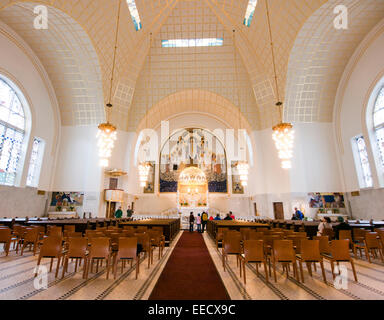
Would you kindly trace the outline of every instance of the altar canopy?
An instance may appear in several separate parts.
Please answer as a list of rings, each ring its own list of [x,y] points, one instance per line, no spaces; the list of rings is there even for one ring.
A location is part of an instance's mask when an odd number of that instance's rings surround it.
[[[205,175],[207,186],[207,191],[211,193],[227,193],[228,189],[227,184],[227,160],[225,150],[220,140],[209,131],[202,129],[186,129],[177,132],[171,136],[163,147],[160,157],[160,193],[177,193],[179,188],[179,179],[182,172],[187,168],[192,166],[198,168]]]

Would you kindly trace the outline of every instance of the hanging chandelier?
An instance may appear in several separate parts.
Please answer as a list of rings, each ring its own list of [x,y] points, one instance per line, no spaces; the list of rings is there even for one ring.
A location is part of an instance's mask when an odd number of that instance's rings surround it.
[[[244,187],[248,186],[249,165],[247,161],[239,161],[236,166],[240,179],[242,186]],[[237,97],[239,106],[238,105],[239,111],[239,133],[240,135],[241,123],[241,117],[240,102],[240,98],[238,80],[238,71],[237,60],[236,41],[236,37],[235,30],[233,30],[233,34],[234,54],[235,74],[236,78]],[[240,136],[239,139],[238,143],[240,143]]]
[[[117,128],[108,122],[99,125],[98,128],[99,129],[97,135],[98,142],[97,144],[99,151],[99,165],[102,167],[109,167],[109,158],[111,157],[113,148],[114,148],[114,144],[117,139]]]
[[[283,169],[291,169],[292,165],[291,160],[293,156],[294,138],[294,134],[293,125],[290,123],[284,123],[282,114],[283,104],[280,100],[280,97],[278,83],[274,50],[272,33],[270,19],[269,9],[268,5],[268,1],[265,1],[270,39],[274,73],[275,82],[277,98],[279,102],[275,103],[279,110],[279,117],[280,121],[278,125],[277,125],[272,128],[273,132],[272,137],[275,143],[276,148],[278,152],[279,158],[282,160],[281,165]]]
[[[117,128],[109,122],[110,114],[113,106],[111,103],[113,83],[116,61],[117,44],[118,40],[120,15],[121,7],[121,0],[119,0],[117,19],[116,32],[115,41],[112,70],[110,87],[109,98],[110,102],[106,105],[107,109],[107,122],[103,123],[98,126],[98,132],[96,137],[98,141],[97,146],[99,150],[99,165],[102,167],[109,167],[109,160],[112,154],[112,151],[114,148],[115,141],[117,140]]]

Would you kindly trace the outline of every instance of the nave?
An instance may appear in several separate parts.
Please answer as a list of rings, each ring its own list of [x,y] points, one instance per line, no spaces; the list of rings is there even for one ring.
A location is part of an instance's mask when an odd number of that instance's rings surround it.
[[[171,246],[165,248],[163,256],[159,259],[155,251],[154,263],[148,270],[145,258],[141,261],[139,277],[135,281],[135,271],[128,266],[121,275],[120,270],[115,281],[112,276],[107,281],[105,265],[96,273],[92,273],[87,280],[82,278],[82,267],[74,273],[74,263],[69,263],[69,271],[62,280],[61,275],[56,279],[53,271],[48,275],[48,289],[36,289],[34,285],[34,273],[37,257],[27,250],[23,256],[16,256],[12,251],[7,258],[1,251],[0,266],[0,300],[146,300],[150,299],[161,300],[200,300],[196,295],[200,294],[201,299],[216,300],[333,300],[384,300],[384,264],[376,259],[371,264],[361,259],[355,259],[358,281],[349,280],[347,288],[336,289],[333,281],[329,263],[325,262],[327,285],[323,282],[320,268],[316,270],[311,278],[305,269],[305,283],[299,282],[290,274],[288,278],[279,264],[277,271],[277,283],[271,277],[267,283],[261,267],[259,276],[254,265],[246,264],[247,281],[246,285],[240,277],[235,257],[230,256],[226,265],[226,271],[223,270],[221,248],[217,249],[215,241],[206,233],[202,235],[185,231],[178,234]],[[352,275],[351,267],[346,264],[348,274]],[[43,265],[49,267],[49,261],[43,261]]]

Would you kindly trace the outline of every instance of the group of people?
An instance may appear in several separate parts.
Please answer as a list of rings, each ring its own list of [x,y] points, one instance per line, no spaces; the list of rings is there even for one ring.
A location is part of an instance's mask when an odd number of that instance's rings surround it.
[[[119,219],[123,217],[123,213],[121,205],[118,209],[117,211],[116,209],[115,215],[114,213],[115,218]],[[129,205],[127,211],[127,216],[128,218],[132,217],[133,213],[133,211]]]
[[[204,212],[200,215],[199,213],[195,219],[195,217],[193,212],[190,213],[189,222],[190,226],[189,231],[192,232],[194,231],[194,226],[196,221],[197,228],[197,232],[202,233],[206,232],[205,231],[208,220],[212,221],[215,220],[215,221],[222,220],[219,213],[218,213],[214,219],[212,216],[210,218],[206,212]],[[235,216],[233,215],[232,211],[230,211],[223,220],[228,220],[230,221],[235,220]]]
[[[329,217],[323,217],[318,227],[318,231],[317,236],[322,236],[326,235],[326,229],[335,231],[335,235],[338,240],[339,236],[338,235],[340,230],[351,230],[352,228],[344,219],[343,217],[338,217],[337,223],[338,222],[340,223],[335,227],[333,227],[331,220]]]

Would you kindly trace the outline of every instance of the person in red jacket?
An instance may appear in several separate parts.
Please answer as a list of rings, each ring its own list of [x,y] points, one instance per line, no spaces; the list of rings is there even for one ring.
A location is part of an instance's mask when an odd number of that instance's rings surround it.
[[[235,220],[235,216],[234,216],[232,211],[229,212],[231,218],[233,219],[231,220]]]

